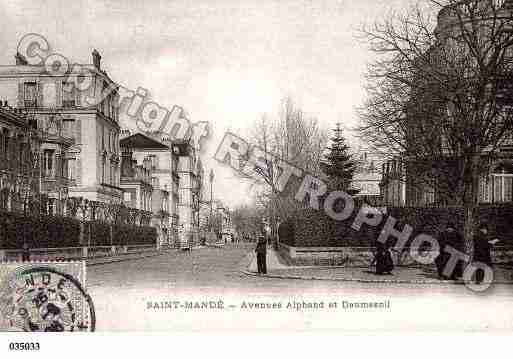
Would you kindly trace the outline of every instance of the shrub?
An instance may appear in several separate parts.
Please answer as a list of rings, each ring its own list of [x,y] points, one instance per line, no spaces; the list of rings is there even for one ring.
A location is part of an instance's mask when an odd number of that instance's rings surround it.
[[[113,245],[135,245],[156,244],[157,234],[156,228],[147,226],[123,225],[116,225],[113,229]]]
[[[19,214],[3,212],[0,215],[0,248],[7,249],[21,249],[25,240],[31,248],[70,247],[79,245],[80,229],[80,221],[70,218],[47,216],[37,218],[25,217]]]
[[[112,242],[111,238],[111,225],[107,223],[98,221],[81,222],[73,218],[52,216],[34,217],[25,217],[20,214],[8,212],[0,212],[0,249],[22,249],[25,240],[30,248],[75,247],[83,245],[99,246],[122,245],[137,245],[156,244],[157,231],[155,227],[120,224],[122,225],[112,225]],[[83,233],[83,243],[80,243],[81,226]]]
[[[318,247],[373,246],[379,235],[388,216],[394,217],[397,221],[395,228],[401,231],[407,223],[414,229],[409,241],[414,239],[418,234],[423,233],[438,237],[441,231],[445,229],[448,222],[454,223],[458,231],[463,232],[463,223],[464,213],[462,207],[395,207],[389,208],[380,226],[372,227],[364,224],[359,231],[355,231],[351,226],[358,211],[356,207],[351,217],[345,221],[335,221],[325,214],[323,210],[318,210],[307,209],[296,212],[290,219],[282,224],[279,229],[280,241],[286,244],[301,247]],[[483,205],[478,208],[477,222],[483,222],[489,224],[491,236],[496,236],[503,241],[503,244],[513,243],[513,203],[497,205]],[[391,246],[395,244],[396,239],[391,238],[389,242]]]
[[[291,221],[287,221],[280,224],[278,229],[278,233],[280,240],[280,242],[290,246],[294,246],[295,242],[294,233],[294,225]]]
[[[85,226],[89,226],[91,239],[90,244],[92,246],[111,246],[111,240],[110,225],[104,222],[98,221],[91,221]]]

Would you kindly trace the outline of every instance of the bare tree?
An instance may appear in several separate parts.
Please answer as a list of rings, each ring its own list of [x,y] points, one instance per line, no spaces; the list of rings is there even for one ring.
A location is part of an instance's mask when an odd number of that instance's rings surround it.
[[[286,163],[307,172],[317,175],[322,175],[320,165],[327,140],[327,132],[320,127],[317,119],[307,115],[290,100],[292,99],[288,98],[282,101],[281,111],[277,120],[271,120],[266,114],[255,123],[250,143],[259,147],[262,151],[262,156],[265,163],[265,167],[250,168],[252,175],[256,174],[262,184],[257,195],[257,200],[261,206],[267,209],[267,214],[272,223],[272,230],[275,235],[276,225],[279,219],[287,218],[293,210],[300,208],[300,204],[295,201],[291,185],[283,189],[279,179],[283,164]]]
[[[369,42],[378,59],[369,65],[367,77],[367,101],[361,111],[361,136],[382,154],[398,158],[406,169],[406,177],[409,185],[434,189],[439,203],[460,205],[464,208],[464,233],[469,249],[477,212],[479,177],[489,171],[491,161],[496,157],[499,148],[510,140],[512,125],[511,97],[507,95],[507,85],[512,79],[511,47],[513,43],[513,10],[509,1],[481,0],[448,0],[444,1],[425,1],[406,14],[392,14],[383,21],[363,30],[363,34]],[[436,10],[440,10],[436,19],[431,16]]]
[[[249,205],[242,205],[234,209],[231,214],[232,221],[236,231],[240,236],[247,237],[255,239],[262,230],[262,209],[255,204]]]

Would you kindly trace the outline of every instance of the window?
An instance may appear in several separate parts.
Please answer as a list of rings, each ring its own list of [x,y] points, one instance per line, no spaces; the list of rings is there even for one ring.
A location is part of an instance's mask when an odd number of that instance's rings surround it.
[[[3,149],[2,147],[4,158],[7,160],[9,160],[10,156],[9,155],[9,130],[5,129],[3,131]]]
[[[73,180],[75,180],[77,175],[76,160],[75,158],[72,158],[68,159],[68,179]]]
[[[101,183],[105,183],[106,166],[106,161],[104,157],[102,159],[102,164],[101,179]]]
[[[47,203],[48,209],[48,215],[52,216],[56,214],[56,202],[54,198],[49,198],[48,201],[48,205]]]
[[[63,135],[64,137],[73,138],[75,137],[75,120],[73,119],[63,119]]]
[[[108,116],[108,109],[110,96],[105,96],[105,97],[101,103],[101,112],[106,116]],[[104,82],[102,87],[102,91],[100,95],[101,96],[103,97],[107,92],[105,91],[108,91],[107,86],[108,85]]]
[[[25,149],[26,145],[23,141],[22,137],[20,135],[19,140],[19,155],[18,159],[19,163],[18,163],[20,172],[21,171],[22,173],[24,169],[24,165],[28,164],[27,163],[27,159],[25,157]]]
[[[76,97],[74,85],[72,82],[63,82],[62,87],[62,106],[65,108],[75,107],[76,105],[76,101],[75,97]]]
[[[104,130],[102,125],[99,125],[99,127],[101,134],[100,133],[101,139],[101,143],[102,147],[101,148],[102,150],[105,149],[105,143],[104,134]]]
[[[512,183],[513,178],[510,176],[505,176],[504,178],[503,176],[504,184],[504,194],[503,201],[506,202],[511,202],[512,200],[512,187],[513,181]]]
[[[24,84],[24,106],[27,107],[36,107],[37,105],[37,84],[34,82],[28,82]]]
[[[53,177],[54,173],[54,169],[55,165],[54,160],[54,150],[45,149],[43,153],[43,173],[45,177]]]

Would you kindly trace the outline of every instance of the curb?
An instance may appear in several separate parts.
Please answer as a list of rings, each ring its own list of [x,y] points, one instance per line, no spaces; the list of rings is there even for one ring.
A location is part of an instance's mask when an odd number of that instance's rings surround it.
[[[258,273],[245,270],[240,271],[247,276],[280,279],[303,280],[328,281],[333,282],[348,282],[369,283],[396,284],[413,284],[444,285],[465,285],[465,282],[461,281],[450,281],[428,280],[405,280],[397,279],[383,280],[373,279],[351,278],[329,278],[310,276],[303,276],[281,275],[271,274],[259,275]],[[495,281],[491,284],[502,284],[509,285],[513,284],[513,281]]]
[[[88,260],[86,260],[86,266],[94,266],[106,264],[113,263],[128,261],[133,260],[137,260],[159,256],[167,253],[167,251],[164,251],[164,252],[147,255],[140,256],[127,258],[120,257],[116,258],[112,258],[111,260],[103,261],[95,263],[88,263]]]
[[[390,284],[396,284],[441,285],[463,285],[467,284],[463,280],[455,281],[450,280],[446,281],[436,280],[421,280],[423,279],[415,280],[393,279],[374,279],[352,278],[331,278],[312,276],[279,275],[277,274],[258,274],[257,272],[253,272],[248,269],[251,264],[251,260],[250,263],[245,266],[245,268],[241,269],[241,273],[247,276],[268,278],[279,279],[300,280],[328,281],[333,282],[351,282],[373,284],[377,283]],[[513,281],[495,281],[491,284],[513,284]],[[326,269],[329,267],[321,267],[320,269]]]
[[[251,272],[247,270],[243,270],[242,273],[248,276],[271,278],[280,279],[305,280],[325,281],[338,282],[347,282],[370,283],[399,284],[464,284],[463,282],[446,281],[414,280],[410,280],[392,279],[388,280],[382,279],[381,280],[377,279],[348,278],[328,278],[312,276],[304,276],[282,275],[270,274],[260,275],[255,272]]]

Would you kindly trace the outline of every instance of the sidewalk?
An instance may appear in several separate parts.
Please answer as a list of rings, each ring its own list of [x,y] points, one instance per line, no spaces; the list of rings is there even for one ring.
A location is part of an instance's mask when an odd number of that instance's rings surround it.
[[[278,254],[273,249],[268,249],[267,256],[267,267],[268,273],[264,277],[284,279],[312,280],[344,281],[370,283],[397,283],[420,284],[462,284],[464,281],[439,281],[436,271],[430,268],[404,267],[396,267],[392,275],[376,275],[371,267],[361,267],[357,268],[349,267],[323,267],[287,266],[280,260]],[[495,270],[494,283],[501,284],[513,284],[513,268],[509,268],[504,266],[497,266]],[[247,254],[252,256],[250,264],[242,270],[245,275],[258,276],[257,272],[256,257],[254,254]]]
[[[176,251],[176,249],[167,249],[165,250],[148,252],[136,253],[124,254],[112,256],[107,256],[103,257],[86,259],[86,266],[92,266],[105,264],[133,260],[137,260],[152,257],[158,256],[162,255],[171,251]]]

